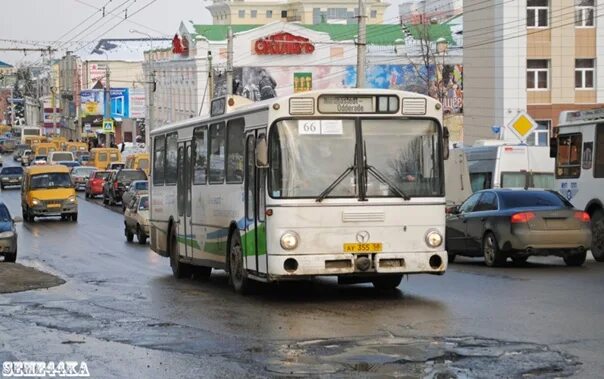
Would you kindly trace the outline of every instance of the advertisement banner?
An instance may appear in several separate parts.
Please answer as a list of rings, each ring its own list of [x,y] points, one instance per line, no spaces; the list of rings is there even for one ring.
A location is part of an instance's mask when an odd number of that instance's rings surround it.
[[[130,98],[130,118],[146,118],[146,103],[145,90],[142,88],[135,88],[129,90]]]
[[[304,92],[312,90],[312,72],[294,72],[294,93]]]
[[[130,107],[129,88],[111,88],[110,94],[111,100],[111,117],[121,119],[130,117]]]
[[[96,89],[92,90],[82,90],[80,94],[81,113],[82,117],[93,115],[103,115],[104,111],[104,90],[100,89]]]

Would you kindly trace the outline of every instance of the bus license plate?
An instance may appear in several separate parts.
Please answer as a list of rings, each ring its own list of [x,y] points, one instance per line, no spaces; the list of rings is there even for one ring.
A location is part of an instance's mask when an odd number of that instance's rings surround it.
[[[382,242],[374,242],[372,243],[344,243],[343,248],[345,253],[376,253],[382,251]]]

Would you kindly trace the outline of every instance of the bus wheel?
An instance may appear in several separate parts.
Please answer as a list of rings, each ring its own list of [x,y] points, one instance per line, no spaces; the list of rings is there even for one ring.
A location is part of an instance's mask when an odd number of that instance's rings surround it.
[[[592,254],[595,260],[599,262],[604,262],[604,212],[601,210],[596,210],[592,215],[591,219],[592,223],[592,244],[591,248]]]
[[[170,263],[174,277],[178,279],[189,277],[190,275],[189,265],[181,262],[179,257],[177,241],[176,237],[176,233],[174,230],[171,234],[170,251]]]
[[[230,281],[236,293],[244,294],[248,292],[250,284],[245,271],[243,263],[243,249],[242,249],[240,236],[238,231],[234,231],[230,239],[228,257],[228,268]]]
[[[395,275],[386,275],[377,277],[372,279],[372,283],[375,288],[381,290],[394,290],[399,286],[403,276],[402,274],[397,274]]]

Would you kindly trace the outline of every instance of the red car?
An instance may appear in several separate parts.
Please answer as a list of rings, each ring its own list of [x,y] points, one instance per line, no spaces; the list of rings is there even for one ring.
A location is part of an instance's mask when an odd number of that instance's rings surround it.
[[[87,180],[85,187],[85,198],[94,198],[95,196],[103,194],[103,185],[106,178],[107,178],[111,171],[95,171],[90,174],[88,181]]]

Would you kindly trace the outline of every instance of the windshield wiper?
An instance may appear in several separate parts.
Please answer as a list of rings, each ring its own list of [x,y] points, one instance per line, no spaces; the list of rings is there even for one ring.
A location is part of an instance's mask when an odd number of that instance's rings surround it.
[[[366,171],[370,173],[376,177],[377,179],[383,183],[387,184],[393,192],[394,192],[405,200],[410,200],[411,198],[397,187],[395,184],[382,174],[374,167],[372,166],[366,165]]]
[[[354,170],[354,165],[349,167],[329,186],[317,197],[316,202],[320,202],[326,198],[344,179],[348,174]]]

